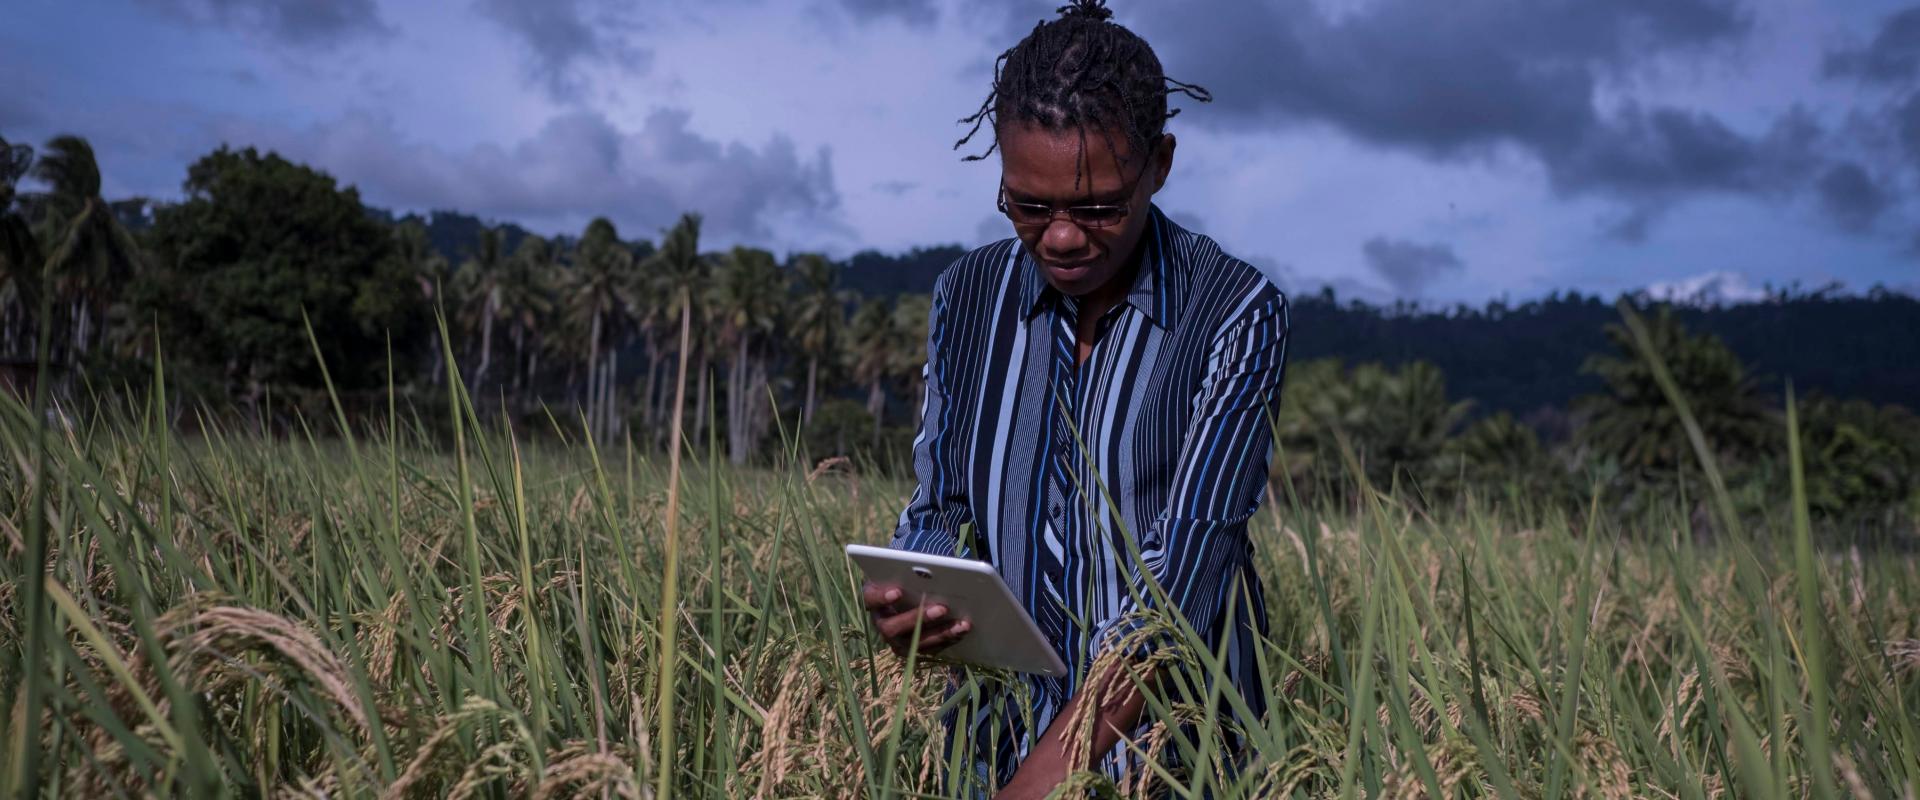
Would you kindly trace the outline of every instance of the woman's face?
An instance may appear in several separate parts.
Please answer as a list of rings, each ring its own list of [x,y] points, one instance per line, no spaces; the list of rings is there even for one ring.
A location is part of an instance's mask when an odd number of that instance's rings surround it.
[[[1127,204],[1128,212],[1122,220],[1104,227],[1082,227],[1062,212],[1046,223],[1014,225],[1017,235],[1033,256],[1047,281],[1062,293],[1081,297],[1104,287],[1125,272],[1148,222],[1149,199],[1164,185],[1172,164],[1174,137],[1164,134],[1145,160],[1132,154],[1126,135],[1120,131],[1103,132],[1097,129],[1052,131],[1026,122],[1005,123],[997,133],[1003,171],[1002,182],[1009,202],[1044,204],[1059,211],[1076,205]]]

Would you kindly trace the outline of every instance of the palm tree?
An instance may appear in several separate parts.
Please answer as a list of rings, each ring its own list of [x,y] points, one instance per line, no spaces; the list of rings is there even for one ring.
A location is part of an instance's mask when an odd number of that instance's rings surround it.
[[[884,302],[876,299],[867,299],[858,308],[851,319],[846,351],[850,372],[856,382],[868,389],[866,407],[873,420],[873,447],[878,447],[886,401],[885,384],[897,362],[897,331],[890,313]]]
[[[416,219],[410,218],[393,227],[394,254],[404,269],[413,279],[423,301],[430,306],[439,302],[448,273],[447,261],[432,247],[426,228]],[[428,381],[436,386],[444,375],[443,350],[437,343],[430,348],[432,352],[432,366],[428,374]]]
[[[924,367],[928,358],[927,345],[929,331],[931,296],[926,294],[908,294],[900,297],[891,315],[895,333],[893,345],[892,372],[896,379],[903,381],[907,388],[906,396],[913,413],[911,427],[918,427],[924,407]]]
[[[142,250],[116,218],[101,196],[101,175],[92,148],[84,138],[64,134],[49,141],[32,174],[50,187],[41,198],[43,216],[39,238],[54,245],[46,263],[46,274],[55,279],[55,289],[69,305],[69,357],[84,357],[95,334],[96,320],[105,317],[109,303],[143,263]]]
[[[614,331],[627,316],[633,305],[630,290],[633,262],[632,253],[620,239],[613,223],[603,217],[589,223],[577,248],[564,303],[566,313],[577,328],[587,330],[588,416],[593,430],[605,441],[615,435],[614,393],[613,384],[617,368],[617,348],[609,348],[602,363],[602,344],[614,339]]]
[[[648,415],[650,420],[665,421],[670,398],[656,377],[666,351],[665,342],[673,339],[680,326],[683,294],[693,302],[693,321],[698,322],[704,314],[701,301],[707,279],[707,267],[699,254],[700,214],[685,214],[663,235],[660,247],[649,258],[636,286],[636,294],[647,301],[641,304],[640,318],[650,355],[647,396],[650,401],[659,395]],[[671,425],[661,424],[656,431],[663,442]],[[689,356],[690,368],[699,370],[698,362]],[[705,391],[696,395],[696,402],[704,403]]]
[[[736,465],[747,463],[761,432],[758,421],[764,417],[765,404],[760,397],[766,383],[765,359],[761,353],[777,328],[783,303],[783,276],[771,253],[756,248],[736,247],[720,262],[708,295],[716,320],[720,347],[732,348],[727,391],[727,413],[730,460]]]
[[[480,388],[490,367],[494,320],[501,315],[501,281],[504,263],[500,233],[497,228],[489,227],[482,229],[473,255],[462,264],[455,276],[457,295],[460,299],[459,326],[470,342],[474,334],[478,333],[480,352],[479,362],[469,383]]]
[[[0,136],[0,318],[0,355],[16,353],[30,337],[30,319],[37,311],[37,288],[39,274],[44,262],[38,242],[25,216],[16,205],[18,181],[29,173],[33,160],[33,148],[25,144],[11,144]]]
[[[836,288],[840,269],[824,257],[816,254],[802,254],[794,259],[792,270],[797,286],[792,333],[794,344],[807,359],[806,391],[801,420],[803,424],[811,422],[816,408],[818,368],[822,360],[833,355],[846,323],[847,295]]]
[[[1605,331],[1618,354],[1590,356],[1582,371],[1598,375],[1608,388],[1604,394],[1579,401],[1577,407],[1590,417],[1579,433],[1582,441],[1598,453],[1612,458],[1623,468],[1656,480],[1693,467],[1694,458],[1680,417],[1659,386],[1651,365],[1641,357],[1629,330],[1621,324],[1609,324]],[[1765,400],[1737,357],[1715,336],[1689,334],[1679,323],[1668,306],[1647,318],[1651,344],[1662,357],[1682,394],[1686,397],[1705,438],[1721,456],[1739,462],[1759,455],[1774,432]]]
[[[1342,436],[1361,465],[1366,478],[1377,487],[1390,487],[1396,479],[1409,478],[1422,487],[1444,483],[1449,474],[1444,456],[1451,434],[1471,411],[1471,401],[1448,401],[1442,371],[1427,362],[1412,362],[1391,370],[1378,364],[1364,364],[1347,371],[1335,360],[1319,360],[1289,368],[1287,400],[1275,419],[1286,458],[1275,466],[1298,484],[1317,475],[1342,474],[1348,462],[1340,444]],[[1337,484],[1325,488],[1343,491],[1345,487]]]
[[[517,396],[538,374],[539,340],[545,324],[554,307],[552,295],[556,269],[550,244],[542,237],[530,235],[524,238],[504,267],[496,286],[500,299],[496,310],[507,322],[507,335],[514,348],[512,389]]]

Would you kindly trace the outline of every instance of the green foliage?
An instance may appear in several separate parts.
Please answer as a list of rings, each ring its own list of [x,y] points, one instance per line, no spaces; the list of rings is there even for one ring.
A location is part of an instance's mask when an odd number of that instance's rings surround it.
[[[1586,420],[1575,436],[1587,459],[1595,459],[1619,471],[1612,489],[1633,505],[1644,505],[1642,495],[1671,495],[1692,484],[1694,497],[1701,498],[1702,476],[1680,415],[1664,395],[1650,363],[1637,352],[1627,327],[1611,323],[1605,330],[1617,353],[1592,355],[1583,369],[1600,377],[1608,391],[1578,401],[1575,411]],[[1646,319],[1650,347],[1664,359],[1721,467],[1736,481],[1746,479],[1769,452],[1777,451],[1780,437],[1774,413],[1740,360],[1714,336],[1688,334],[1667,305]]]
[[[49,141],[32,171],[34,176],[48,187],[40,202],[44,238],[55,239],[69,227],[75,218],[84,213],[89,202],[100,197],[102,181],[99,165],[89,142],[79,136],[59,135]]]
[[[1819,396],[1809,398],[1800,406],[1809,504],[1814,514],[1830,519],[1867,519],[1904,506],[1917,519],[1920,513],[1920,417],[1899,406],[1877,406],[1862,400],[1840,400]]]
[[[1374,363],[1345,369],[1337,361],[1321,360],[1290,366],[1277,424],[1285,459],[1276,459],[1276,468],[1293,480],[1299,492],[1317,477],[1344,474],[1346,461],[1341,444],[1343,438],[1371,484],[1384,489],[1407,481],[1418,487],[1437,487],[1448,480],[1451,470],[1446,455],[1450,436],[1472,410],[1471,401],[1449,401],[1443,375],[1430,364],[1416,361],[1393,370]]]
[[[855,382],[869,388],[868,411],[877,418],[884,410],[884,386],[898,362],[897,331],[889,309],[883,301],[868,299],[861,303],[850,320],[848,333],[847,366]]]
[[[613,224],[605,218],[596,218],[589,224],[582,237],[564,286],[561,306],[569,329],[591,336],[596,327],[611,327],[633,304],[632,286],[635,264],[632,254],[621,241]]]
[[[1538,505],[1562,504],[1575,499],[1572,495],[1573,484],[1559,458],[1544,445],[1535,430],[1503,411],[1473,422],[1447,444],[1443,468],[1457,480],[1451,488],[1487,492]]]
[[[135,330],[125,325],[127,310],[119,305],[125,286],[144,271],[145,254],[100,194],[100,169],[88,141],[68,134],[51,138],[29,172],[48,188],[30,197],[31,213],[23,215],[0,205],[0,231],[6,267],[0,275],[0,293],[13,297],[23,322],[46,305],[52,307],[54,340],[48,344],[51,359],[97,367],[96,346],[103,341],[117,352],[136,348],[130,339]],[[7,148],[5,172],[12,174],[31,160],[31,150]],[[26,327],[4,331],[4,339],[16,348]],[[18,177],[9,178],[9,195],[17,197],[12,188]]]
[[[25,349],[26,343],[37,329],[35,320],[40,302],[39,289],[45,259],[38,241],[19,201],[18,182],[29,173],[33,160],[33,148],[25,144],[12,144],[0,136],[0,354],[12,354]]]
[[[681,216],[674,226],[667,231],[660,247],[647,262],[646,279],[652,283],[647,293],[655,302],[649,305],[659,310],[659,325],[672,329],[676,335],[680,320],[682,292],[689,295],[694,302],[696,320],[700,315],[702,288],[708,279],[708,265],[698,252],[703,217],[689,213]]]
[[[387,228],[369,217],[354,188],[337,188],[333,177],[271,154],[223,148],[193,163],[184,186],[187,201],[160,209],[150,235],[159,269],[138,287],[141,319],[156,319],[175,363],[211,371],[249,398],[271,385],[316,387],[319,376],[301,319],[304,311],[339,384],[350,389],[379,384],[388,336],[403,343],[416,341],[429,312],[418,300],[419,265],[403,261]]]
[[[719,337],[723,347],[737,343],[739,336],[749,340],[770,335],[777,329],[784,327],[787,294],[785,278],[771,253],[762,249],[736,246],[720,260],[714,273],[707,298],[713,310],[713,319],[719,323]]]
[[[16,206],[18,182],[29,173],[33,160],[33,149],[30,145],[10,143],[0,136],[0,304],[10,298],[28,294],[36,283],[43,261],[38,242],[21,208]]]
[[[707,298],[713,321],[717,323],[715,349],[727,354],[728,365],[726,422],[728,427],[730,456],[734,464],[745,464],[765,434],[771,418],[767,390],[767,356],[777,345],[773,335],[785,326],[786,305],[790,295],[784,274],[779,268],[773,255],[765,250],[737,246],[718,262]]]
[[[851,293],[838,288],[840,268],[821,255],[806,253],[794,257],[790,264],[794,290],[791,330],[793,337],[791,344],[797,355],[805,359],[807,372],[802,422],[811,422],[817,406],[821,368],[833,366],[847,326],[847,307],[853,298]]]
[[[792,425],[801,433],[801,441],[813,464],[834,457],[846,457],[855,471],[867,474],[898,476],[910,475],[911,442],[916,430],[904,425],[892,425],[881,428],[878,445],[874,445],[874,419],[860,402],[848,398],[834,397],[822,401],[812,422],[804,426]]]

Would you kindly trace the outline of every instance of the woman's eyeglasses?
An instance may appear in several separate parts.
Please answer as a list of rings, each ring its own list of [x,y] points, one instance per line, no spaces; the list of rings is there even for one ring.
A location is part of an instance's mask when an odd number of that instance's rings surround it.
[[[998,210],[1007,216],[1017,226],[1032,226],[1047,225],[1063,213],[1075,224],[1083,228],[1101,228],[1118,224],[1125,220],[1130,211],[1129,203],[1109,204],[1086,204],[1057,209],[1048,204],[1014,201],[1008,195],[1006,187],[1002,182],[997,200]],[[1140,180],[1144,179],[1146,171],[1152,166],[1151,149],[1148,159],[1144,160],[1133,180],[1126,185],[1123,196],[1131,197]],[[1154,151],[1164,138],[1154,141]]]
[[[1016,225],[1033,226],[1049,224],[1062,213],[1075,224],[1084,228],[1100,228],[1117,224],[1124,220],[1130,211],[1128,203],[1075,205],[1062,209],[1055,209],[1049,204],[1014,201],[1009,198],[1003,184],[998,199],[998,209]]]

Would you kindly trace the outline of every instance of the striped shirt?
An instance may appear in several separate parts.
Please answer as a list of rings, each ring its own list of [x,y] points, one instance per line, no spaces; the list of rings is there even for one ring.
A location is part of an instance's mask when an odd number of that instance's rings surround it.
[[[1260,712],[1252,641],[1268,624],[1246,525],[1267,488],[1271,414],[1279,399],[1288,333],[1288,306],[1282,292],[1255,267],[1225,254],[1212,239],[1181,229],[1152,206],[1139,267],[1127,296],[1104,314],[1090,357],[1076,363],[1078,300],[1051,287],[1019,240],[1008,239],[971,251],[942,272],[933,291],[923,412],[912,450],[917,486],[898,520],[892,546],[921,552],[963,555],[992,563],[1071,669],[1069,678],[1023,675],[1025,700],[977,703],[967,721],[957,705],[948,727],[969,726],[973,772],[1002,784],[1082,682],[1095,657],[1139,623],[1140,605],[1158,605],[1144,580],[1152,580],[1216,653],[1224,645],[1233,686]],[[1103,758],[1103,768],[1116,778],[1127,760],[1124,743]]]

